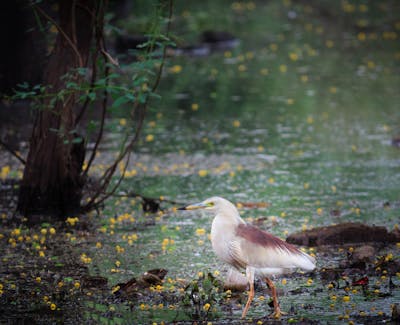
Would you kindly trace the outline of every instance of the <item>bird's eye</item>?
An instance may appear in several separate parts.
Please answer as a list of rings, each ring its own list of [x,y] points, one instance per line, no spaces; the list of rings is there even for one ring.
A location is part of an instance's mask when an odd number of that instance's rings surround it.
[[[209,207],[213,207],[215,205],[214,202],[208,202],[207,205]]]

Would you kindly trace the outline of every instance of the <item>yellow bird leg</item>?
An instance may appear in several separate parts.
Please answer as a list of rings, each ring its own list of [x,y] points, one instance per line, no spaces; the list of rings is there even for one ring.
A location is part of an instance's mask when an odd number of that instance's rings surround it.
[[[286,314],[281,311],[278,300],[276,290],[276,288],[273,282],[273,281],[268,278],[265,279],[268,286],[271,290],[273,301],[274,311],[272,315],[273,318],[278,319],[283,315]]]
[[[250,287],[248,295],[248,299],[244,309],[243,310],[242,315],[242,319],[245,318],[245,317],[247,313],[251,303],[253,299],[255,294],[254,291],[254,282],[250,282]]]

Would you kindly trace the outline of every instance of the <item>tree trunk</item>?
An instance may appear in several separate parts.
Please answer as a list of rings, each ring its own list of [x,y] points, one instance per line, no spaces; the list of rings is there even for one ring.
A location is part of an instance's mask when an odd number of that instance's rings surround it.
[[[85,153],[84,142],[79,140],[75,124],[74,108],[78,94],[72,92],[51,104],[51,98],[44,100],[42,109],[38,110],[30,142],[30,146],[19,195],[18,210],[26,216],[45,215],[59,218],[78,213],[80,209],[84,180],[82,176],[82,166]],[[54,48],[44,72],[43,83],[49,87],[47,93],[56,94],[66,88],[66,74],[70,76],[67,80],[80,84],[82,77],[74,69],[87,66],[92,42],[95,19],[95,0],[60,0],[59,5],[59,29]]]

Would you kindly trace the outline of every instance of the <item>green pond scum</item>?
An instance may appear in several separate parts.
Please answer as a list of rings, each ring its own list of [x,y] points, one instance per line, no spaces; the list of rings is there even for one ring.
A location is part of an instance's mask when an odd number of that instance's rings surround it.
[[[271,311],[268,288],[261,282],[256,282],[256,295],[245,320],[239,320],[248,294],[225,289],[222,284],[229,268],[218,260],[212,250],[209,237],[212,217],[204,213],[179,213],[177,207],[216,195],[225,197],[236,204],[243,218],[283,239],[292,233],[317,227],[348,222],[357,222],[385,227],[390,231],[399,231],[400,201],[400,150],[396,141],[400,133],[400,9],[398,1],[301,1],[277,0],[273,1],[175,1],[172,31],[177,46],[202,46],[198,36],[205,30],[228,31],[239,41],[234,47],[219,49],[202,56],[185,53],[168,57],[159,88],[160,99],[151,100],[139,148],[134,152],[118,192],[99,212],[83,216],[71,216],[60,224],[45,224],[34,227],[6,222],[9,213],[3,213],[0,235],[0,319],[2,323],[137,324],[268,324]],[[400,243],[390,245],[379,243],[365,270],[343,267],[357,245],[302,248],[317,258],[317,269],[311,273],[279,276],[275,280],[282,310],[288,313],[278,323],[347,324],[386,323],[391,321],[393,305],[400,302],[400,270],[393,267],[400,264]],[[115,143],[127,125],[122,104],[119,118],[109,122],[116,125],[107,136],[108,142],[96,159],[96,167],[101,172],[114,155]],[[127,23],[122,21],[115,23],[130,33],[145,30],[152,1],[137,1]],[[150,282],[142,281],[144,272],[161,268],[168,271],[165,276]],[[5,165],[1,170],[0,179],[21,177],[21,171]],[[143,201],[136,193],[151,199],[145,213]],[[157,202],[153,212],[151,202]]]

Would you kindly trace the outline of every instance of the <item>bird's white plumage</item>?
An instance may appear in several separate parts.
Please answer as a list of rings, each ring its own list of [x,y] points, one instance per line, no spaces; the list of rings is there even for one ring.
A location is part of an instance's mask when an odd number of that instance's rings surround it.
[[[247,302],[242,313],[242,318],[244,318],[254,297],[254,279],[255,275],[263,276],[271,290],[273,300],[274,310],[273,317],[280,318],[282,314],[277,297],[276,289],[273,283],[268,277],[270,275],[290,272],[298,268],[308,271],[315,269],[315,259],[307,254],[299,250],[295,247],[264,231],[246,223],[240,216],[238,211],[232,203],[220,197],[213,197],[202,202],[184,207],[183,210],[205,209],[215,213],[211,229],[211,240],[213,249],[219,258],[238,269],[245,269],[246,273],[246,277],[249,284],[249,293]]]
[[[214,197],[204,201],[205,205],[213,203],[207,209],[215,212],[216,214],[213,220],[211,230],[211,239],[213,248],[216,254],[224,261],[238,268],[254,267],[259,274],[278,274],[290,272],[298,268],[308,271],[315,269],[315,259],[279,239],[256,228],[251,226],[247,226],[246,222],[241,218],[237,209],[231,202],[219,197]],[[255,240],[250,240],[238,232],[238,228],[248,232],[250,237],[253,234],[266,237],[259,242]],[[268,245],[268,239],[272,243]]]
[[[309,272],[315,268],[314,260],[310,256],[299,251],[299,253],[293,253],[287,250],[280,248],[266,247],[255,244],[249,245],[241,240],[235,240],[230,243],[230,253],[234,260],[241,261],[240,265],[254,267],[260,275],[282,274],[291,272],[298,268],[302,269]]]

